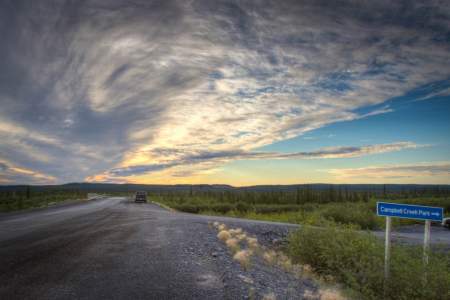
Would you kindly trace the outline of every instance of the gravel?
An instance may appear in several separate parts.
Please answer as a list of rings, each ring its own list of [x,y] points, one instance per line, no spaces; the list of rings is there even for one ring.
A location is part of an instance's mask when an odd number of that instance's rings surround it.
[[[195,255],[208,257],[217,265],[221,271],[220,277],[226,292],[226,299],[261,299],[266,295],[273,293],[277,299],[303,299],[302,296],[307,289],[313,294],[317,292],[317,285],[311,280],[306,278],[300,279],[296,278],[293,274],[288,272],[277,266],[269,265],[259,255],[252,255],[250,267],[246,270],[236,261],[232,259],[233,255],[223,242],[217,238],[217,230],[210,225],[214,218],[208,219],[209,226],[205,226],[205,222],[198,222],[195,231],[196,236],[202,236],[201,242],[192,238],[193,246],[187,248]],[[248,222],[243,222],[240,220],[229,220],[221,223],[223,223],[229,228],[241,228],[249,235],[257,238],[260,245],[269,249],[279,249],[285,241],[285,239],[293,227],[267,224]],[[188,218],[198,219],[196,215],[189,215]]]

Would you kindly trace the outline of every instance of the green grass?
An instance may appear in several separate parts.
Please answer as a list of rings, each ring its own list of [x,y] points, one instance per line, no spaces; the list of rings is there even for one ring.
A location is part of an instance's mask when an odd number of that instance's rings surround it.
[[[68,200],[81,199],[86,199],[87,196],[86,193],[81,192],[69,191],[50,191],[48,192],[31,192],[27,195],[26,193],[7,193],[0,194],[0,212],[7,212],[20,210],[33,208],[46,207],[53,204]]]
[[[376,216],[376,200],[372,199],[366,202],[361,201],[355,202],[308,203],[299,205],[295,204],[251,204],[241,201],[235,203],[223,202],[219,202],[220,199],[195,197],[188,197],[187,199],[173,198],[167,198],[163,196],[151,196],[151,198],[176,210],[184,212],[245,218],[258,220],[282,222],[321,226],[328,224],[339,226],[351,226],[356,229],[369,230],[383,229],[385,225],[385,218]],[[385,201],[436,206],[444,207],[448,213],[450,206],[450,199],[446,198],[433,198],[390,199]],[[413,220],[393,219],[393,226],[412,224],[420,222]]]
[[[443,299],[450,299],[450,254],[443,252],[434,252],[430,253],[429,265],[425,266],[422,259],[422,248],[413,246],[394,246],[392,250],[391,267],[391,273],[388,281],[384,282],[384,243],[372,235],[357,233],[351,229],[335,228],[316,229],[305,227],[292,234],[289,240],[288,253],[294,263],[309,264],[317,274],[331,276],[351,290],[355,299],[383,299],[384,288],[386,291],[385,299]]]

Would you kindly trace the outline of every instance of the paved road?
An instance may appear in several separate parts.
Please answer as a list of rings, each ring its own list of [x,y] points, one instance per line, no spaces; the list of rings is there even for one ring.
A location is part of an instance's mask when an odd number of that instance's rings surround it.
[[[0,216],[0,299],[242,299],[248,296],[248,291],[238,278],[242,274],[253,277],[262,292],[268,285],[282,293],[288,288],[294,291],[289,299],[299,299],[302,291],[315,288],[310,281],[300,282],[283,273],[258,267],[252,268],[252,273],[242,273],[237,263],[233,262],[223,245],[217,241],[216,232],[208,226],[208,222],[218,220],[237,227],[242,227],[249,232],[257,231],[263,235],[281,230],[295,229],[297,225],[253,221],[219,217],[212,217],[170,212],[152,204],[135,204],[124,198],[115,197],[54,207],[42,210]],[[435,234],[433,242],[450,243],[450,234],[443,232],[438,238]],[[420,242],[422,237],[421,233],[407,232],[408,237]]]
[[[421,245],[423,244],[424,236],[424,225],[415,224],[417,225],[410,225],[401,227],[396,229],[392,234],[394,241],[398,241],[403,243]],[[431,237],[430,242],[433,246],[437,246],[442,247],[450,251],[450,230],[441,226],[431,226]],[[373,233],[379,237],[384,239],[385,232],[378,231]]]
[[[208,226],[210,217],[173,213],[152,204],[135,204],[124,198],[109,198],[0,217],[0,299],[219,299],[243,299],[249,292],[241,288],[242,282],[238,279],[224,280],[225,274],[238,274],[231,269],[239,267],[229,256],[215,236],[217,232]],[[210,254],[217,250],[222,257]]]

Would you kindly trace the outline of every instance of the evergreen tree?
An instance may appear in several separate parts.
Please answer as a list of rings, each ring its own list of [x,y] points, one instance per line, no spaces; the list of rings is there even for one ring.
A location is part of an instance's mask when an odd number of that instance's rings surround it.
[[[30,186],[27,186],[26,189],[26,199],[30,199],[31,195],[31,190]]]

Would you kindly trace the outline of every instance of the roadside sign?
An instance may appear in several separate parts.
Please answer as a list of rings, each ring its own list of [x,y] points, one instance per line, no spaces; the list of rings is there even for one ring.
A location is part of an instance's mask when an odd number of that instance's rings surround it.
[[[377,215],[379,216],[392,217],[412,219],[422,220],[426,220],[442,222],[443,216],[443,208],[436,207],[415,205],[399,204],[393,203],[377,202]]]
[[[442,222],[443,218],[443,208],[427,206],[403,204],[381,202],[377,202],[377,215],[380,216],[386,217],[385,249],[385,264],[384,268],[385,278],[385,294],[386,292],[386,283],[389,278],[390,268],[389,264],[390,258],[392,224],[391,217],[421,220],[425,220],[425,223],[423,253],[423,259],[426,266],[428,263],[428,257],[430,245],[431,225],[431,221],[435,221]]]

